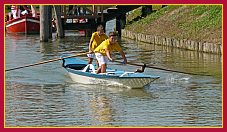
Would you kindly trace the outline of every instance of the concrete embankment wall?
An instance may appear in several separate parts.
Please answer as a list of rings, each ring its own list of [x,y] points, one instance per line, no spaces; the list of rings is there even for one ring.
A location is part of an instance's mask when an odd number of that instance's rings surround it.
[[[181,48],[185,49],[198,51],[203,52],[218,54],[222,54],[222,44],[216,44],[205,42],[198,42],[190,40],[183,39],[179,39],[164,37],[152,35],[147,35],[139,33],[134,33],[134,32],[123,29],[122,30],[122,37],[123,37],[147,43],[157,44],[160,45],[176,47],[177,48]]]

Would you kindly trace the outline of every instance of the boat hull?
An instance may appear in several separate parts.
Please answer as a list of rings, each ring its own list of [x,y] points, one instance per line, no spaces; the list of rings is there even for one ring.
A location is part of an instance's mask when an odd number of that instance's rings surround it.
[[[37,18],[29,16],[22,16],[22,17],[15,19],[10,20],[6,22],[6,32],[9,33],[22,33],[31,34],[35,34],[40,32],[40,22],[39,18]]]
[[[112,86],[116,86],[130,88],[134,88],[132,89],[138,88],[142,88],[151,82],[157,79],[158,78],[105,78],[107,79],[101,78],[96,78],[84,76],[72,73],[69,72],[69,75],[73,81],[78,83],[85,84],[92,84],[99,85]]]
[[[130,88],[134,88],[132,89],[138,88],[142,88],[152,82],[159,78],[159,76],[145,76],[144,74],[144,77],[140,76],[135,77],[125,76],[104,75],[89,73],[75,70],[70,68],[66,68],[66,71],[67,69],[69,75],[73,81],[78,83],[85,84],[106,85],[104,86],[116,86]],[[141,75],[138,73],[139,74],[134,73],[131,73],[135,75]]]

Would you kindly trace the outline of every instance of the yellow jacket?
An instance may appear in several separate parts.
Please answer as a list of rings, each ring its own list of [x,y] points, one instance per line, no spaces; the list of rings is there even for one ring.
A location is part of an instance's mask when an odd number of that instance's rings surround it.
[[[108,39],[107,35],[105,34],[103,34],[99,36],[98,32],[94,32],[92,35],[91,40],[90,38],[90,42],[92,42],[91,50],[94,51],[96,47],[98,47],[104,40]]]
[[[100,53],[105,56],[106,56],[106,50],[105,52],[106,49],[110,51],[110,53],[114,51],[118,51],[118,52],[122,51],[122,49],[118,43],[118,42],[113,43],[115,44],[110,44],[110,43],[109,39],[107,39],[101,43],[94,51],[96,53]]]

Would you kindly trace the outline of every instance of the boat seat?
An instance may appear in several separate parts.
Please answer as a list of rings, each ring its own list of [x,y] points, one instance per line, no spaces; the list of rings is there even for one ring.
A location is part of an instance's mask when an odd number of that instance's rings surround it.
[[[120,77],[129,76],[131,74],[135,74],[135,72],[124,72],[124,73],[120,75]]]
[[[76,70],[81,70],[87,65],[85,64],[68,64],[64,67],[69,68]]]
[[[91,73],[95,74],[95,72],[96,74],[95,69],[93,64],[89,64],[81,71],[84,72],[90,72],[91,69]]]

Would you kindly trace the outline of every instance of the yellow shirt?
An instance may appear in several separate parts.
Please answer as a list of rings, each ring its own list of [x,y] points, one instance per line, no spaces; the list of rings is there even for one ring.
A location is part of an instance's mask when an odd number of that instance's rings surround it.
[[[114,51],[118,51],[118,52],[122,51],[122,49],[118,43],[116,41],[114,44],[110,44],[110,43],[109,39],[108,39],[104,41],[93,51],[96,53],[100,53],[105,56],[106,56],[106,50],[105,52],[106,49],[110,51],[110,53]]]
[[[92,35],[91,40],[90,38],[90,42],[92,42],[91,50],[94,51],[96,47],[97,47],[105,40],[109,38],[105,35],[107,34],[103,34],[99,36],[98,32],[94,32]]]

